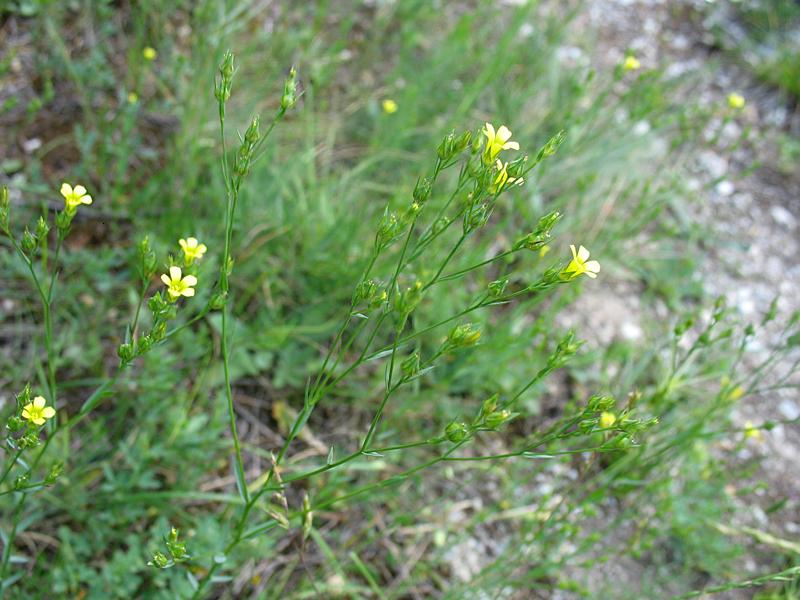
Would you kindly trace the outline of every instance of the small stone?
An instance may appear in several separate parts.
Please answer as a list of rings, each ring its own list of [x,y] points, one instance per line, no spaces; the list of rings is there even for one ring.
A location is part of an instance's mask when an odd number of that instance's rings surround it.
[[[734,193],[735,189],[733,183],[728,180],[721,180],[715,187],[716,192],[720,195],[724,197],[729,197]]]
[[[778,224],[791,229],[796,226],[796,219],[787,209],[779,205],[773,205],[770,209],[770,214],[775,222]]]
[[[800,417],[800,408],[796,402],[787,399],[783,399],[778,405],[778,409],[782,416],[787,420],[794,420]]]

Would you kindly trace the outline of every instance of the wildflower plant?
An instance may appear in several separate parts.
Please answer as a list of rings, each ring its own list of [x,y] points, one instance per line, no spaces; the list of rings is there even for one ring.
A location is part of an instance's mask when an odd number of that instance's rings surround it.
[[[451,266],[462,248],[490,224],[501,197],[526,184],[526,177],[543,161],[554,154],[566,136],[560,131],[535,154],[534,160],[509,154],[520,149],[507,126],[486,123],[480,132],[449,133],[439,145],[430,171],[418,180],[405,207],[386,207],[346,311],[314,377],[308,382],[303,403],[290,422],[282,445],[274,452],[269,469],[254,480],[246,478],[246,455],[239,434],[231,370],[230,324],[231,277],[235,275],[233,236],[241,190],[253,162],[260,157],[265,141],[296,100],[296,72],[292,70],[284,86],[283,98],[265,134],[261,133],[259,116],[252,119],[231,161],[227,153],[226,108],[232,92],[235,66],[230,52],[222,59],[215,87],[223,152],[222,175],[226,191],[224,240],[216,300],[221,316],[221,352],[234,478],[241,504],[226,545],[208,561],[201,550],[194,556],[205,572],[194,588],[195,599],[207,596],[221,569],[237,568],[229,559],[242,543],[271,531],[301,526],[305,539],[313,527],[312,514],[339,500],[313,501],[314,493],[306,494],[301,507],[292,507],[288,499],[294,486],[307,485],[326,472],[345,470],[353,462],[400,452],[419,452],[421,463],[393,477],[395,482],[441,463],[466,460],[494,460],[534,454],[543,445],[616,428],[616,435],[607,435],[592,451],[618,451],[625,446],[622,441],[647,428],[650,422],[637,418],[628,410],[616,417],[607,405],[590,404],[503,456],[469,454],[466,446],[479,435],[499,431],[520,415],[518,399],[575,355],[581,345],[571,332],[556,344],[548,360],[525,385],[511,395],[493,394],[473,416],[455,415],[434,437],[386,442],[382,433],[392,400],[425,382],[427,375],[449,357],[465,352],[478,352],[486,334],[482,325],[464,320],[469,316],[496,309],[525,297],[544,296],[584,275],[595,278],[601,268],[584,247],[571,246],[572,259],[551,265],[531,281],[523,283],[506,275],[477,290],[472,300],[458,310],[424,327],[417,326],[417,316],[431,294],[444,293],[448,287],[460,286],[488,267],[501,268],[516,254],[519,261],[533,260],[552,242],[551,235],[561,215],[555,211],[542,216],[531,231],[492,258],[461,268]],[[332,447],[324,464],[286,463],[313,414],[352,373],[380,364],[384,372],[383,389],[374,405],[372,416],[357,446],[339,455]],[[162,279],[173,299],[187,294],[196,281],[175,266]],[[382,479],[346,493],[342,498],[352,498],[386,485]],[[189,240],[182,242],[186,267],[195,257]],[[161,567],[173,564],[165,555],[157,554],[151,563]],[[424,341],[438,334],[442,337],[434,347]],[[421,267],[429,257],[439,257],[438,263]]]
[[[48,223],[47,215],[40,216],[33,227],[25,227],[20,236],[13,230],[8,188],[0,189],[0,230],[10,244],[17,258],[25,267],[40,303],[42,312],[43,391],[37,395],[28,384],[16,396],[15,408],[5,421],[6,434],[3,445],[4,454],[0,475],[0,497],[13,496],[14,507],[11,513],[10,529],[4,531],[2,560],[0,564],[0,590],[5,587],[11,563],[12,551],[28,498],[46,487],[54,485],[66,466],[63,461],[53,462],[46,468],[48,448],[56,437],[63,437],[80,423],[109,396],[123,373],[132,361],[175,333],[167,330],[167,323],[177,315],[176,299],[183,297],[192,297],[198,281],[194,274],[184,274],[179,266],[170,266],[166,295],[156,291],[146,302],[152,313],[152,327],[145,335],[139,331],[140,313],[158,266],[158,261],[146,237],[137,245],[136,262],[141,285],[136,311],[125,333],[126,341],[118,346],[119,365],[115,372],[102,380],[93,392],[87,396],[77,411],[60,405],[58,374],[59,355],[54,336],[54,307],[57,301],[57,286],[65,243],[79,210],[91,210],[93,199],[84,185],[63,183],[60,190],[65,206],[53,216],[54,228]],[[186,251],[187,269],[191,269],[194,261],[201,258],[206,247],[188,242]],[[179,561],[173,552],[173,560]]]

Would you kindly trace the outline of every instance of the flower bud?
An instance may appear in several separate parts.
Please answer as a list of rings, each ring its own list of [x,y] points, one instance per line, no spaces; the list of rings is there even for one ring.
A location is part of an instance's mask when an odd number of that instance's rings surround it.
[[[465,347],[473,345],[477,343],[481,337],[481,333],[480,329],[476,329],[472,324],[469,323],[465,324],[459,325],[452,329],[447,338],[447,344],[453,348]]]
[[[154,553],[152,560],[147,563],[150,566],[154,566],[161,569],[167,568],[170,564],[169,560],[162,552],[158,551]]]
[[[488,291],[490,295],[495,298],[499,297],[503,295],[510,281],[506,278],[500,280],[496,280],[488,284]]]
[[[496,411],[497,407],[498,399],[499,398],[498,394],[495,394],[483,401],[480,409],[477,420],[480,421],[484,419],[488,415]]]
[[[155,253],[151,248],[149,242],[149,238],[146,236],[139,242],[138,247],[139,265],[142,278],[146,281],[149,281],[155,273],[157,266],[157,259]]]
[[[40,240],[46,239],[47,236],[50,230],[49,226],[42,216],[40,216],[37,222],[36,230],[35,235]]]
[[[563,129],[553,136],[540,150],[535,160],[534,164],[538,164],[542,160],[555,154],[560,146],[566,138],[566,133]]]
[[[13,415],[7,419],[6,427],[9,431],[14,432],[21,430],[25,427],[25,421],[17,416]]]
[[[676,325],[674,329],[674,333],[676,337],[680,337],[693,326],[694,322],[693,318],[688,318],[683,321],[677,325]]]
[[[24,231],[21,243],[22,248],[25,252],[30,253],[36,250],[38,242],[34,234],[31,233],[27,227],[26,227]]]
[[[386,212],[383,216],[379,225],[376,238],[376,243],[378,247],[383,247],[396,237],[399,233],[401,229],[401,224],[395,212]]]
[[[64,463],[58,462],[53,465],[50,469],[44,480],[45,485],[53,485],[62,473],[64,468]]]
[[[518,179],[525,174],[525,170],[526,164],[528,160],[528,156],[527,155],[516,158],[514,161],[509,162],[506,170],[508,175],[510,179]]]
[[[454,421],[446,425],[445,434],[446,438],[453,443],[457,443],[463,441],[469,436],[469,429],[467,425],[462,422]]]
[[[415,310],[415,309],[421,301],[423,293],[423,285],[421,281],[417,280],[413,285],[408,288],[402,293],[397,295],[395,299],[395,307],[398,313],[403,317],[405,317]]]
[[[227,294],[223,292],[217,292],[212,298],[209,305],[212,310],[221,310],[225,306],[226,302]]]
[[[470,232],[483,227],[489,219],[490,213],[489,207],[485,204],[481,204],[472,208],[467,217],[466,226],[467,231]]]
[[[432,186],[430,179],[426,177],[423,177],[418,180],[413,193],[414,200],[420,204],[423,204],[430,197]]]
[[[297,100],[296,91],[297,82],[296,81],[296,70],[293,66],[290,70],[289,75],[285,81],[283,94],[281,100],[281,107],[284,111],[293,107]]]
[[[450,132],[444,138],[437,148],[437,155],[442,162],[448,161],[454,154],[455,143],[456,141],[454,132]]]
[[[597,412],[608,411],[614,406],[615,400],[612,396],[604,395],[594,395],[589,398],[587,405],[590,411]]]
[[[30,473],[25,473],[17,477],[16,477],[13,483],[13,489],[18,490],[24,488],[28,484],[30,477]]]
[[[187,558],[187,555],[185,543],[179,539],[179,535],[178,530],[173,527],[171,530],[166,542],[167,547],[175,562],[178,562]]]
[[[509,411],[504,409],[503,410],[497,411],[490,414],[486,415],[484,422],[486,426],[490,428],[494,428],[498,427],[512,418],[513,414]]]
[[[40,442],[37,431],[29,431],[24,435],[18,439],[18,444],[20,449],[27,449],[34,448],[40,445]]]
[[[260,118],[257,114],[252,120],[245,134],[245,142],[251,145],[253,145],[257,142],[260,137],[260,133],[259,129],[260,123]]]
[[[472,134],[469,130],[465,131],[456,139],[454,149],[455,153],[460,153],[464,151],[469,145],[471,140]]]
[[[129,343],[124,343],[119,345],[117,351],[118,356],[123,364],[130,362],[134,358],[135,352],[133,345]]]
[[[235,71],[234,62],[234,55],[228,50],[219,66],[220,79],[215,83],[215,96],[217,100],[224,103],[228,101],[231,93],[232,81],[233,75]]]
[[[62,238],[66,237],[74,217],[76,213],[75,209],[65,209],[57,214],[56,219],[56,224],[59,234]]]
[[[419,372],[420,366],[420,356],[418,352],[414,352],[414,353],[404,359],[401,364],[401,371],[406,378],[411,377],[415,375]]]

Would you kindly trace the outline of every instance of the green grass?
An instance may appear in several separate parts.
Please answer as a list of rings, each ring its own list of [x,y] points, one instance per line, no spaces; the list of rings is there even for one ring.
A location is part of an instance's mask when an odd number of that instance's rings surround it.
[[[725,489],[750,472],[714,445],[721,437],[743,443],[728,421],[736,385],[755,393],[737,366],[743,327],[731,310],[703,319],[700,308],[713,305],[693,275],[705,229],[685,218],[684,164],[703,118],[659,72],[605,73],[560,63],[556,49],[571,40],[568,25],[579,3],[499,8],[483,3],[448,6],[433,14],[427,2],[291,4],[274,13],[257,3],[141,3],[121,9],[112,3],[41,4],[30,22],[42,85],[28,122],[46,119],[57,98],[73,98],[79,107],[73,128],[56,132],[30,160],[12,189],[14,230],[55,202],[61,180],[85,182],[96,202],[80,210],[65,248],[53,314],[59,413],[73,415],[117,365],[116,351],[140,301],[135,245],[146,233],[159,259],[176,252],[176,239],[194,234],[210,247],[198,271],[198,296],[181,304],[177,324],[209,302],[223,255],[225,195],[213,78],[225,48],[233,48],[239,65],[225,119],[230,162],[253,114],[274,115],[290,65],[299,69],[302,97],[270,136],[241,189],[231,248],[235,260],[226,327],[213,311],[135,360],[87,419],[52,439],[40,468],[64,462],[57,484],[27,495],[9,562],[8,597],[42,597],[42,588],[66,598],[190,597],[211,568],[220,579],[207,589],[219,597],[477,597],[509,590],[576,589],[591,597],[641,597],[645,588],[616,589],[613,563],[624,558],[663,596],[741,580],[742,548],[713,526],[740,510]],[[466,269],[506,250],[551,210],[563,212],[546,255],[526,251],[430,289],[405,331],[422,333],[399,351],[431,356],[454,324],[467,320],[483,327],[480,346],[455,352],[390,398],[374,448],[440,436],[453,419],[470,420],[491,394],[511,397],[544,367],[567,332],[566,320],[597,290],[595,281],[574,282],[426,331],[463,308],[494,279],[508,276],[512,290],[531,283],[569,254],[568,243],[584,243],[602,262],[601,278],[633,287],[645,305],[642,341],[587,344],[555,373],[524,391],[514,409],[522,414],[500,431],[482,431],[459,458],[518,453],[511,460],[446,460],[416,473],[408,471],[441,455],[442,446],[426,445],[379,456],[360,455],[342,467],[285,486],[290,531],[279,528],[284,499],[266,494],[246,527],[264,527],[223,556],[240,521],[244,501],[234,475],[221,354],[222,335],[231,339],[230,370],[247,481],[262,481],[322,367],[370,255],[376,230],[385,210],[406,210],[419,176],[430,175],[437,145],[450,130],[479,132],[484,122],[507,123],[530,158],[559,130],[567,140],[517,187],[500,196],[489,224],[460,246],[444,274]],[[387,355],[361,364],[320,402],[282,465],[285,480],[337,460],[358,449],[383,394]],[[28,381],[36,391],[48,389],[46,357],[39,342],[40,310],[21,262],[10,252],[2,252],[5,328],[0,367],[6,401]],[[521,450],[584,412],[589,396],[609,393],[637,419],[660,418],[644,431],[613,437],[593,430],[539,444],[533,454]],[[432,276],[460,234],[455,226],[400,272],[399,289]],[[503,541],[481,558],[474,580],[463,584],[453,573],[453,547],[471,538]],[[457,167],[443,172],[411,238],[411,249],[456,187]],[[146,565],[174,525],[193,558],[164,571]],[[392,279],[402,240],[378,257],[373,271],[385,284]],[[0,496],[4,536],[21,493]],[[365,346],[363,336],[330,372],[339,374]],[[315,517],[304,540],[301,506],[307,492]],[[789,566],[786,552],[771,548],[768,561],[776,572]],[[374,348],[392,348],[392,330],[377,330]],[[671,330],[691,314],[698,324],[686,334]],[[386,97],[398,102],[396,114],[381,111]],[[141,56],[147,45],[159,51],[152,63]],[[671,310],[668,319],[654,317],[658,304]],[[592,313],[577,320],[592,333]],[[776,352],[795,352],[784,338]],[[144,310],[142,332],[152,323]],[[711,325],[709,340],[696,340]]]

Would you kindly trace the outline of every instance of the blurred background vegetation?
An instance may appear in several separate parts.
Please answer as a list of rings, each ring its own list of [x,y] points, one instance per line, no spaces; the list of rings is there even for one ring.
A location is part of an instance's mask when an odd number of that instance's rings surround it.
[[[269,469],[269,452],[279,446],[347,306],[384,209],[404,205],[446,132],[505,122],[531,155],[557,131],[566,130],[566,143],[519,190],[504,196],[493,226],[457,255],[457,268],[480,262],[513,242],[547,210],[563,211],[552,253],[566,257],[568,243],[582,242],[603,262],[603,288],[588,281],[475,318],[485,322],[481,351],[460,353],[389,407],[384,443],[437,434],[456,416],[473,414],[488,395],[515,391],[536,372],[570,327],[588,341],[577,358],[545,384],[533,386],[522,398],[523,415],[504,431],[479,438],[476,454],[499,454],[601,390],[661,420],[638,446],[620,454],[448,464],[317,512],[310,539],[270,531],[239,547],[213,594],[226,598],[444,598],[666,597],[790,569],[800,552],[780,524],[797,521],[798,486],[774,490],[742,425],[731,417],[734,405],[757,393],[771,365],[743,367],[742,350],[750,336],[735,305],[725,309],[707,291],[700,266],[716,240],[714,221],[695,218],[706,190],[689,184],[693,162],[725,124],[740,117],[725,101],[702,101],[703,81],[719,63],[741,65],[750,84],[794,114],[800,89],[799,7],[795,1],[674,3],[673,11],[706,45],[709,64],[677,76],[665,60],[626,73],[618,65],[635,50],[608,40],[586,22],[591,2],[282,1],[128,1],[0,1],[0,129],[5,140],[0,175],[11,189],[16,222],[58,207],[61,180],[86,184],[96,203],[76,218],[60,278],[56,316],[62,405],[75,410],[117,362],[115,352],[138,301],[132,268],[135,244],[145,233],[162,256],[187,234],[197,236],[211,248],[202,272],[219,270],[224,195],[213,78],[224,49],[235,51],[239,68],[229,111],[231,131],[244,129],[253,114],[274,112],[290,65],[300,74],[302,98],[275,133],[243,191],[235,242],[233,369],[237,410],[251,478]],[[219,361],[219,318],[212,314],[144,357],[126,376],[102,410],[55,444],[49,460],[66,462],[63,479],[30,502],[14,553],[8,598],[173,598],[191,595],[190,576],[199,577],[224,546],[237,503]],[[43,382],[37,306],[21,266],[3,244],[0,254],[0,398],[9,403],[25,382]],[[384,374],[378,366],[360,369],[309,421],[297,461],[353,447],[368,426]],[[425,459],[415,454],[361,460],[289,491],[295,509],[304,490],[321,506],[358,485],[389,477]],[[419,330],[458,309],[493,278],[491,271],[429,298],[414,319]],[[161,572],[145,565],[171,525],[181,529],[198,563]],[[800,144],[795,129],[782,130],[774,168],[796,179]],[[762,598],[798,598],[797,574],[793,583],[762,582]],[[784,361],[796,357],[790,320],[785,336],[768,338]],[[531,254],[514,274],[531,280],[550,260]],[[744,126],[734,146],[751,145],[763,133]],[[691,317],[689,344],[672,331]],[[443,332],[422,335],[421,346],[433,346]],[[12,505],[0,496],[3,516]]]

